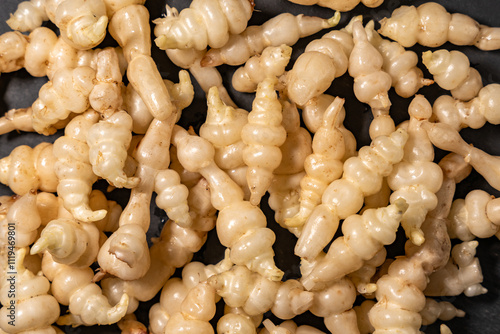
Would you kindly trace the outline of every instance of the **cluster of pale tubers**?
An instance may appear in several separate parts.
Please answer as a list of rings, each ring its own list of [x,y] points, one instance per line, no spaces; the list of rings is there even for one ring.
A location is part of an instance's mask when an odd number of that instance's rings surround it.
[[[487,293],[476,251],[481,239],[500,237],[500,170],[500,158],[468,143],[459,131],[500,124],[500,84],[487,82],[465,53],[453,46],[470,46],[485,51],[500,50],[500,28],[488,27],[463,14],[449,12],[437,2],[400,6],[389,16],[376,22],[369,14],[383,4],[382,0],[289,0],[300,14],[280,13],[253,25],[253,18],[268,7],[263,0],[195,0],[178,8],[168,2],[163,13],[150,12],[146,0],[21,0],[7,21],[11,30],[0,35],[0,78],[24,71],[30,76],[47,79],[29,106],[17,106],[0,117],[0,142],[7,143],[7,136],[32,136],[36,145],[13,145],[0,158],[0,182],[5,186],[0,197],[0,334],[69,333],[77,326],[112,325],[123,333],[226,334],[417,333],[439,320],[441,334],[452,333],[444,322],[467,314],[442,297],[475,296]],[[473,170],[492,190],[472,189],[460,198],[456,191]],[[365,109],[364,126],[351,126],[356,107]],[[167,70],[152,52],[160,51],[172,64]],[[337,82],[348,87],[349,94],[334,96]],[[316,6],[323,17],[301,14]],[[283,249],[282,234],[294,243],[290,249]],[[281,267],[285,260],[294,260],[295,268]],[[427,49],[419,53],[410,48],[417,43]],[[225,250],[209,256],[210,247]],[[46,28],[47,20],[58,29]]]

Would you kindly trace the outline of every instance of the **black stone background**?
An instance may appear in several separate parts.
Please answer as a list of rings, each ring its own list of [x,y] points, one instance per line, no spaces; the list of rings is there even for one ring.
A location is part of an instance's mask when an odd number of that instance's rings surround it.
[[[500,264],[500,242],[495,238],[481,240],[477,251],[481,262],[484,276],[484,286],[490,291],[485,295],[469,298],[463,295],[455,297],[444,297],[439,299],[452,302],[467,313],[466,317],[446,322],[454,333],[477,333],[492,334],[500,332],[500,299],[499,294]],[[39,88],[46,82],[46,78],[32,78],[25,70],[0,75],[0,115],[10,109],[30,106],[37,97]],[[347,74],[334,81],[328,93],[346,98],[346,111],[345,126],[353,132],[358,140],[358,147],[369,144],[367,130],[372,117],[367,106],[356,101],[352,91],[352,80]],[[277,235],[275,247],[277,265],[285,271],[285,279],[299,277],[299,260],[292,252],[295,239],[289,232],[280,228],[273,220],[273,214],[264,197],[262,207],[268,218],[269,225]],[[482,24],[500,27],[500,2],[496,0],[437,0],[450,11],[468,14]],[[300,6],[284,0],[255,0],[255,11],[249,25],[261,24],[271,17],[283,12],[331,17],[334,11],[317,6]],[[443,48],[460,50],[468,55],[471,63],[482,75],[484,83],[500,82],[500,51],[484,52],[471,47],[459,47],[447,44]],[[488,125],[479,130],[463,129],[461,133],[465,140],[494,155],[500,155],[500,134],[498,126]],[[352,16],[362,14],[366,22],[370,19],[378,20],[389,15],[399,5],[418,5],[427,1],[387,0],[380,8],[372,9],[359,5],[351,12],[343,14],[339,27],[344,26]],[[11,133],[0,136],[0,157],[6,156],[14,147],[24,144],[33,146],[42,141],[52,142],[63,133],[59,131],[56,135],[46,137],[32,133]],[[204,120],[206,105],[203,93],[195,82],[196,95],[193,104],[184,111],[180,124],[184,126],[192,125],[197,131]],[[207,263],[217,263],[223,257],[223,247],[219,244],[215,232],[210,232],[206,245],[193,259]],[[458,186],[457,197],[462,198],[472,189],[481,188],[496,196],[500,193],[489,186],[480,175],[474,172]],[[223,65],[220,69],[231,96],[243,108],[250,110],[253,95],[238,93],[231,88],[229,83],[235,68]],[[178,70],[168,59],[163,51],[156,48],[153,43],[153,54],[162,76],[176,82]],[[398,123],[406,119],[409,100],[400,98],[391,90],[392,109],[391,114]],[[0,34],[11,29],[4,22],[15,9],[20,0],[0,0]],[[152,204],[149,237],[158,236],[167,215]],[[118,326],[63,327],[66,333],[119,333]],[[159,18],[164,12],[165,0],[148,0],[146,5],[150,11],[151,19]],[[322,321],[306,312],[295,319],[298,324],[310,324],[326,331]],[[315,35],[301,40],[294,47],[292,61],[301,53],[308,42],[323,35],[326,30]],[[150,302],[141,303],[137,315],[140,320],[147,323],[149,307],[158,301],[158,296]],[[420,90],[432,102],[439,95],[447,92],[434,85]],[[107,196],[125,206],[129,197],[126,191],[115,190]],[[389,253],[393,256],[401,254],[401,246],[405,239],[400,239],[395,245],[388,247]],[[180,10],[189,5],[190,1],[182,0],[172,0],[167,3]],[[429,334],[439,332],[439,322],[422,330]],[[7,187],[0,185],[0,195],[13,194]],[[417,46],[412,48],[419,54],[428,48]],[[112,38],[107,38],[102,45],[114,45]],[[96,184],[96,188],[105,189],[106,184],[101,181]],[[437,151],[436,160],[443,156],[445,152]],[[425,77],[431,77],[424,67]],[[50,27],[55,27],[49,23],[44,24]],[[399,235],[404,238],[400,230]]]

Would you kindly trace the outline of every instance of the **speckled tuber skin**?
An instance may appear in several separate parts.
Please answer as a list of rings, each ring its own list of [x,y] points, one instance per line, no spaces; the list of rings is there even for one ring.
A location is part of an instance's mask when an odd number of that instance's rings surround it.
[[[0,301],[3,306],[0,310],[0,331],[10,334],[31,332],[53,334],[57,332],[50,326],[58,319],[60,312],[60,308],[57,300],[48,292],[51,288],[49,280],[42,275],[36,275],[25,267],[24,262],[25,257],[28,252],[28,248],[20,248],[15,251],[15,260],[7,264],[2,262],[2,266],[5,266],[5,272],[2,276],[2,283],[0,286]]]
[[[280,147],[286,140],[286,131],[282,124],[282,106],[275,90],[276,78],[267,78],[258,85],[255,97],[252,104],[252,109],[248,115],[248,123],[244,125],[241,131],[241,138],[246,147],[243,149],[242,156],[244,162],[248,167],[246,174],[247,183],[250,190],[250,203],[254,205],[258,205],[272,182],[274,170],[280,165],[282,158]]]
[[[301,38],[312,35],[324,29],[328,29],[337,25],[340,19],[340,14],[336,13],[331,19],[324,19],[319,17],[302,15],[295,15],[288,13],[282,13],[270,19],[261,25],[255,25],[247,27],[244,31],[239,34],[231,34],[226,44],[219,48],[211,48],[206,54],[201,61],[202,66],[212,67],[224,64],[233,65],[242,65],[251,57],[261,53],[267,46],[279,46],[283,44],[292,46]]]
[[[190,190],[188,201],[193,219],[193,224],[189,227],[182,227],[170,220],[165,223],[159,238],[153,240],[153,244],[150,249],[150,267],[144,276],[136,280],[124,280],[114,277],[104,278],[101,282],[103,293],[113,304],[118,302],[122,294],[126,293],[130,299],[127,314],[134,312],[141,301],[145,302],[153,298],[160,290],[174,272],[175,268],[179,268],[187,264],[192,258],[193,254],[199,250],[205,242],[207,233],[215,227],[215,210],[210,201],[210,191],[205,179],[200,179]]]
[[[207,179],[211,188],[212,204],[219,212],[216,226],[219,239],[222,245],[229,248],[232,262],[239,265],[244,265],[268,278],[276,281],[281,280],[283,273],[274,263],[274,253],[272,246],[275,240],[275,235],[273,231],[266,227],[267,223],[265,216],[259,207],[253,205],[249,202],[243,200],[243,190],[225,173],[214,163],[215,150],[212,144],[199,136],[189,134],[188,131],[176,126],[172,136],[172,143],[177,149],[178,158],[184,168],[190,171],[197,172]]]
[[[332,181],[325,190],[322,197],[322,203],[315,208],[305,223],[295,248],[295,254],[307,260],[313,260],[319,253],[333,238],[338,226],[339,219],[344,219],[360,210],[365,197],[378,192],[382,185],[382,179],[391,173],[394,165],[402,160],[404,152],[404,146],[408,138],[407,132],[402,129],[398,129],[389,136],[380,136],[373,140],[370,146],[365,146],[359,150],[358,156],[347,159],[344,164],[344,172],[342,178]]]
[[[444,49],[440,49],[435,51],[425,51],[422,55],[422,62],[433,76],[434,81],[442,88],[450,91],[453,97],[464,101],[468,101],[476,97],[479,92],[483,87],[482,78],[477,70],[471,67],[467,55],[459,51],[455,50],[449,51]]]
[[[381,27],[378,33],[397,41],[405,47],[410,47],[418,43],[425,46],[432,47],[438,47],[447,42],[457,45],[474,45],[482,50],[497,50],[500,46],[499,29],[487,27],[480,24],[467,15],[456,13],[451,14],[441,5],[435,2],[427,2],[417,7],[413,6],[400,6],[393,11],[390,17],[380,20]]]
[[[58,184],[58,179],[54,171],[54,166],[56,159],[53,153],[53,144],[43,142],[32,148],[26,145],[20,145],[13,149],[9,155],[0,160],[0,182],[10,188],[15,194],[22,195],[26,194],[32,190],[40,190],[50,192],[55,192]]]

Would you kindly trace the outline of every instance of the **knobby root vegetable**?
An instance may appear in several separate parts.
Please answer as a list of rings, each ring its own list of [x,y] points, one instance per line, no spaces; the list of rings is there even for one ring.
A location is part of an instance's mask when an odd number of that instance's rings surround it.
[[[405,231],[406,235],[411,241],[417,245],[422,244],[424,240],[423,233],[420,228],[426,217],[428,212],[432,210],[436,207],[438,200],[435,194],[441,187],[443,178],[442,171],[438,164],[434,162],[434,150],[431,142],[428,137],[426,130],[421,127],[422,122],[428,119],[432,114],[432,107],[428,100],[422,95],[416,95],[411,102],[408,108],[410,119],[406,128],[409,137],[404,149],[405,153],[402,161],[395,165],[393,171],[387,178],[388,185],[393,191],[390,197],[391,203],[400,198],[403,198],[408,203],[409,207],[402,217],[401,224]]]
[[[441,5],[435,2],[427,2],[417,7],[413,6],[400,6],[393,11],[390,17],[380,20],[381,27],[378,32],[385,36],[397,41],[405,47],[410,47],[418,43],[425,46],[432,47],[438,47],[447,42],[457,45],[474,45],[482,50],[495,50],[500,48],[499,28],[492,28],[480,24],[470,17],[460,13],[455,13],[451,14]]]
[[[381,135],[388,135],[395,130],[395,124],[389,114],[391,103],[388,92],[392,85],[392,78],[387,72],[382,69],[384,62],[383,57],[376,47],[371,44],[368,39],[367,34],[360,21],[355,21],[352,25],[352,33],[354,46],[349,56],[349,63],[348,72],[350,76],[354,78],[354,83],[353,90],[356,97],[360,102],[367,103],[370,107],[374,118],[371,123],[369,130],[370,138],[373,139]]]
[[[434,81],[442,88],[450,90],[453,97],[464,101],[468,101],[476,97],[483,86],[481,76],[477,70],[471,67],[467,56],[462,52],[455,50],[449,51],[444,49],[440,49],[435,51],[425,51],[422,55],[422,62],[433,76]]]
[[[295,254],[307,260],[312,260],[333,238],[338,226],[339,219],[344,219],[360,210],[363,204],[364,197],[377,193],[381,188],[383,178],[391,173],[394,165],[402,160],[404,152],[403,148],[408,138],[407,132],[402,129],[398,129],[389,136],[380,136],[374,139],[370,146],[365,146],[360,149],[358,156],[347,159],[344,164],[344,172],[342,178],[332,181],[325,190],[322,197],[322,203],[315,208],[305,223],[303,229],[295,247]]]
[[[210,201],[210,192],[206,180],[201,179],[191,187],[188,200],[193,218],[193,224],[189,227],[182,227],[176,224],[172,220],[168,220],[163,227],[159,238],[153,240],[153,244],[150,249],[150,267],[144,276],[136,280],[123,280],[115,277],[105,278],[101,281],[103,293],[113,303],[117,303],[123,293],[127,293],[130,299],[127,314],[134,312],[139,305],[139,301],[147,301],[153,298],[161,289],[176,269],[186,265],[192,258],[193,254],[199,250],[205,242],[207,233],[215,227],[215,210]]]
[[[85,222],[89,222],[99,220],[104,218],[106,214],[105,210],[93,211],[89,205],[89,197],[91,193],[93,184],[96,182],[98,177],[93,173],[89,158],[89,148],[86,141],[88,132],[91,127],[98,122],[99,116],[97,112],[90,109],[88,111],[74,118],[65,129],[65,134],[54,142],[53,149],[54,156],[57,160],[54,164],[55,173],[59,181],[57,185],[57,194],[63,200],[64,206],[76,219]]]
[[[286,85],[286,92],[291,101],[300,106],[304,105],[311,99],[318,96],[326,91],[331,85],[334,79],[343,75],[348,70],[349,56],[354,46],[354,44],[350,30],[351,24],[361,19],[361,17],[354,17],[351,21],[345,28],[338,30],[333,30],[327,33],[320,38],[312,41],[307,45],[304,51],[297,59],[294,63],[292,69],[286,73],[283,79]]]
[[[261,25],[249,26],[244,31],[239,34],[232,34],[226,44],[219,48],[211,48],[206,54],[201,61],[202,66],[212,67],[224,64],[235,65],[242,65],[251,57],[261,53],[267,46],[279,46],[283,44],[292,46],[301,38],[312,35],[322,30],[336,26],[340,20],[340,14],[336,13],[331,19],[324,19],[319,17],[302,15],[302,14],[296,16],[289,13],[282,13],[270,19]]]
[[[277,281],[281,280],[283,273],[274,263],[274,253],[272,246],[275,241],[275,233],[268,228],[265,216],[260,208],[243,199],[244,194],[240,187],[222,170],[214,163],[215,150],[212,144],[199,136],[191,135],[181,127],[175,126],[171,142],[176,146],[179,160],[185,169],[198,172],[208,181],[211,188],[212,204],[219,212],[216,226],[217,234],[222,245],[230,249],[231,261],[236,264],[247,266],[250,270],[257,271],[267,278]]]
[[[456,131],[468,127],[475,129],[479,129],[487,122],[493,124],[500,124],[500,101],[498,101],[500,94],[500,84],[492,83],[480,89],[476,97],[471,100],[466,102],[452,97],[448,95],[441,95],[433,103],[433,116],[437,122],[441,122],[451,125]]]
[[[120,227],[106,241],[99,251],[98,262],[103,270],[125,280],[137,279],[145,275],[150,265],[150,259],[149,250],[146,238],[146,233],[150,224],[150,205],[155,186],[155,178],[160,171],[168,169],[170,162],[169,146],[172,129],[177,119],[176,111],[165,120],[154,119],[151,123],[148,130],[135,151],[135,158],[138,163],[137,171],[134,176],[140,180],[138,185],[131,190],[129,201],[122,213],[119,223]]]
[[[255,98],[252,104],[252,109],[248,115],[248,123],[244,125],[241,131],[241,139],[246,145],[243,151],[242,157],[244,162],[248,167],[246,174],[247,181],[250,191],[250,203],[257,206],[272,182],[273,172],[281,163],[282,155],[279,147],[286,141],[286,131],[282,125],[282,106],[278,98],[275,88],[276,78],[267,78],[258,85]]]
[[[456,296],[463,293],[469,297],[485,294],[488,290],[480,284],[483,280],[483,276],[479,260],[476,256],[475,258],[478,241],[475,240],[471,241],[465,241],[456,245],[452,249],[450,259],[443,268],[433,273],[429,278],[429,282],[424,292],[428,296]]]
[[[0,301],[3,306],[0,310],[0,330],[6,333],[12,334],[27,331],[53,333],[57,332],[51,326],[58,319],[60,312],[60,308],[57,300],[48,292],[51,288],[49,280],[42,275],[36,275],[25,267],[24,263],[25,257],[28,252],[28,247],[15,250],[15,258],[13,262],[2,262],[2,266],[5,266],[6,275],[2,275],[2,283],[0,286]]]
[[[302,5],[312,5],[316,4],[320,6],[329,8],[335,10],[345,12],[349,11],[353,9],[361,2],[364,6],[372,8],[378,7],[382,4],[384,0],[288,0],[288,1]]]
[[[417,67],[419,59],[417,54],[413,51],[407,50],[397,42],[382,38],[375,30],[373,20],[366,24],[365,28],[368,39],[379,51],[383,58],[383,63],[382,67],[384,71],[388,73],[392,79],[392,85],[398,95],[403,97],[408,98],[416,94],[418,90],[424,86],[431,85],[434,81],[430,79],[423,78],[423,73],[421,69]]]
[[[289,225],[302,225],[312,212],[316,206],[320,204],[322,195],[329,184],[342,176],[343,170],[343,164],[342,160],[345,154],[345,146],[343,134],[339,129],[339,125],[344,120],[342,116],[344,100],[340,98],[336,98],[327,109],[323,115],[323,120],[322,124],[315,133],[312,142],[312,147],[313,153],[304,160],[304,169],[306,174],[300,183],[300,208],[298,214],[284,222]]]
[[[217,48],[226,44],[229,38],[229,34],[238,34],[244,31],[251,16],[253,11],[253,2],[246,0],[196,0],[191,3],[189,7],[184,9],[179,12],[175,9],[167,10],[167,17],[156,19],[154,23],[162,26],[163,33],[156,38],[155,42],[158,47],[163,50],[168,49],[186,49],[193,48],[197,50],[202,50],[209,46],[212,48]]]
[[[240,92],[245,92],[250,93],[255,91],[259,83],[263,81],[267,77],[279,77],[283,74],[292,54],[292,48],[284,44],[277,46],[270,46],[265,48],[260,55],[256,55],[250,58],[245,64],[245,65],[237,69],[232,76],[232,85],[234,89]]]
[[[77,326],[82,325],[109,325],[117,322],[125,315],[129,299],[125,293],[116,305],[111,306],[98,285],[93,282],[94,271],[89,267],[78,268],[55,262],[49,253],[45,252],[42,261],[42,270],[45,276],[52,282],[51,289],[52,294],[60,304],[65,305],[69,307],[69,313],[59,317],[56,324]]]

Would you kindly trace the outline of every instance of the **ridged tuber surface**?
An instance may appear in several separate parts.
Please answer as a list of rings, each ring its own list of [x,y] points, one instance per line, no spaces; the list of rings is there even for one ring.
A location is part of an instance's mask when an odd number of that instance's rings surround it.
[[[138,185],[139,181],[138,177],[129,177],[125,174],[124,170],[128,155],[128,151],[132,138],[132,125],[133,121],[130,115],[124,110],[119,110],[108,116],[103,116],[100,121],[89,128],[86,140],[89,148],[89,158],[94,174],[105,179],[112,185],[118,188],[132,188]]]
[[[361,268],[365,262],[373,258],[384,246],[392,243],[396,238],[396,233],[402,217],[408,206],[404,199],[399,199],[392,204],[386,207],[375,209],[369,209],[364,211],[362,215],[351,215],[344,220],[342,227],[343,236],[336,238],[330,246],[326,255],[318,260],[308,275],[303,275],[301,282],[308,290],[313,289],[315,285],[329,282],[340,278]]]
[[[215,227],[215,210],[210,201],[210,192],[206,180],[200,179],[190,190],[188,201],[194,222],[190,227],[182,227],[170,220],[165,223],[159,238],[155,238],[150,249],[150,267],[144,276],[136,280],[123,280],[115,277],[105,278],[100,282],[104,293],[112,303],[117,303],[123,293],[127,293],[130,299],[127,313],[129,314],[137,309],[140,301],[145,302],[151,299],[160,291],[162,287],[174,272],[175,268],[184,267],[192,258],[194,253],[198,251],[204,245],[208,232]]]
[[[93,282],[94,271],[89,267],[77,268],[63,264],[59,264],[52,259],[50,254],[46,252],[43,257],[42,262],[42,270],[45,276],[52,282],[51,289],[52,294],[60,304],[68,306],[69,313],[62,316],[57,320],[57,324],[77,326],[82,325],[109,325],[117,322],[125,315],[129,299],[125,293],[121,298],[120,302],[113,306],[109,304],[108,300],[102,293],[101,288]]]
[[[391,173],[394,165],[402,160],[404,153],[404,146],[408,138],[407,132],[402,129],[398,129],[389,136],[380,136],[374,139],[370,146],[365,146],[360,149],[358,156],[347,159],[344,164],[344,172],[342,178],[333,181],[325,190],[322,197],[322,203],[315,208],[305,223],[301,234],[295,247],[295,254],[307,260],[313,260],[319,253],[333,238],[338,226],[339,219],[344,219],[360,210],[365,197],[378,192],[381,188],[383,178]]]
[[[137,279],[145,275],[150,265],[150,258],[146,235],[150,222],[150,205],[155,186],[155,178],[160,171],[168,169],[170,162],[170,156],[169,152],[172,129],[177,119],[176,111],[165,120],[154,119],[151,123],[148,130],[139,144],[135,152],[134,157],[138,163],[138,167],[134,176],[140,180],[138,185],[131,190],[129,200],[120,217],[119,223],[120,227],[109,237],[99,251],[98,258],[99,264],[104,271],[125,280]]]
[[[395,130],[395,124],[389,114],[391,103],[388,92],[392,85],[392,78],[390,74],[383,70],[384,59],[380,51],[369,41],[368,36],[360,21],[355,21],[352,25],[352,34],[354,46],[349,56],[349,62],[348,73],[354,80],[353,90],[356,97],[359,101],[368,104],[370,107],[374,118],[371,123],[369,130],[370,138],[373,139],[381,135],[388,135]]]
[[[458,131],[464,128],[469,127],[475,129],[479,129],[487,122],[493,124],[500,124],[500,101],[498,101],[500,94],[500,84],[492,83],[480,89],[476,97],[469,101],[463,101],[452,97],[448,95],[441,95],[433,102],[433,114],[437,121],[448,124]]]
[[[24,266],[25,257],[28,252],[28,248],[18,248],[14,252],[12,261],[9,254],[9,262],[2,263],[2,267],[6,268],[0,287],[0,301],[3,306],[0,310],[0,331],[11,334],[22,332],[32,332],[55,333],[51,326],[59,318],[60,310],[59,305],[56,299],[50,294],[51,285],[47,278],[42,275],[36,275]]]
[[[470,17],[460,13],[455,13],[451,14],[441,5],[435,2],[427,2],[417,7],[413,6],[400,6],[393,11],[390,17],[385,18],[380,21],[381,27],[378,33],[397,41],[405,47],[410,47],[418,43],[425,46],[432,47],[438,47],[447,42],[457,45],[474,45],[482,50],[497,50],[500,46],[499,29],[487,27],[480,24]]]
[[[282,125],[282,106],[278,99],[277,93],[275,89],[276,78],[266,78],[263,82],[259,83],[252,105],[252,109],[248,115],[248,123],[244,125],[241,131],[241,139],[246,145],[243,151],[242,157],[244,162],[248,167],[246,174],[248,185],[250,189],[250,203],[254,205],[258,205],[272,182],[273,174],[274,170],[280,165],[282,157],[280,146],[286,141],[286,131]]]
[[[444,267],[430,275],[428,284],[424,292],[426,296],[456,296],[463,293],[469,297],[485,294],[488,290],[480,284],[483,280],[483,276],[479,260],[476,256],[475,258],[478,241],[475,240],[471,241],[465,241],[454,246],[451,251],[451,255],[449,260]]]
[[[433,77],[434,80],[441,88],[449,90],[454,98],[466,101],[473,99],[483,87],[482,78],[478,71],[472,67],[466,54],[456,50],[449,51],[444,49],[440,49],[435,51],[425,51],[422,55],[422,61]]]
[[[382,4],[384,0],[287,0],[296,4],[305,5],[314,5],[316,4],[320,6],[340,11],[345,12],[349,11],[353,9],[360,3],[367,7],[372,8],[378,7]]]
[[[331,182],[341,177],[343,170],[343,158],[345,154],[345,144],[343,135],[339,128],[344,118],[342,114],[346,111],[343,109],[344,99],[336,98],[329,106],[324,113],[322,125],[318,128],[313,137],[312,144],[312,154],[306,157],[304,163],[304,169],[306,174],[300,183],[300,207],[299,211],[293,218],[289,218],[285,223],[292,226],[303,225],[316,206],[321,203],[321,198],[325,190]]]
[[[239,34],[232,34],[226,44],[220,48],[211,48],[206,54],[201,61],[202,66],[212,67],[224,64],[233,65],[242,65],[251,57],[260,53],[268,46],[278,46],[285,44],[292,47],[300,38],[312,35],[322,30],[336,26],[340,19],[340,14],[336,13],[331,19],[324,19],[319,17],[302,15],[294,15],[290,13],[282,13],[264,22],[262,25],[254,25],[247,27],[244,31]]]
[[[167,10],[167,17],[156,19],[154,23],[158,26],[161,26],[162,32],[155,40],[156,45],[162,50],[169,49],[186,49],[193,48],[197,50],[202,50],[209,46],[212,48],[217,48],[222,46],[227,43],[230,34],[238,34],[245,30],[247,23],[251,16],[253,11],[253,3],[248,0],[196,0],[191,3],[189,7],[184,9],[179,12],[173,9]]]
[[[313,299],[313,293],[305,291],[299,281],[293,279],[280,282],[273,281],[255,272],[251,272],[247,267],[237,265],[228,270],[212,276],[207,279],[208,284],[214,287],[217,294],[223,298],[226,305],[235,308],[241,308],[248,316],[255,316],[270,311],[276,316],[282,319],[290,319],[299,314],[303,313],[312,305]]]
[[[349,60],[349,56],[354,46],[352,34],[348,32],[350,24],[347,27],[339,30],[333,30],[327,33],[320,38],[312,41],[307,45],[304,51],[295,61],[291,70],[288,71],[283,79],[286,85],[286,92],[289,98],[299,106],[303,106],[311,99],[318,96],[326,91],[331,85],[333,80],[347,72]],[[356,17],[350,22],[354,22],[361,19]]]
[[[375,30],[374,25],[374,21],[369,21],[365,27],[368,39],[379,51],[383,58],[383,62],[382,69],[388,73],[392,79],[392,85],[398,95],[403,97],[408,98],[416,94],[418,90],[424,86],[431,85],[434,81],[423,77],[423,73],[421,69],[417,67],[419,59],[417,54],[411,50],[407,50],[397,42],[386,39],[380,36]]]
[[[292,54],[292,48],[284,44],[277,46],[270,46],[265,48],[260,55],[255,55],[245,62],[244,66],[238,68],[233,74],[231,82],[234,89],[240,92],[244,92],[251,93],[255,91],[259,83],[268,77],[274,77],[278,78],[283,74]]]
[[[405,153],[402,161],[394,166],[392,173],[386,178],[389,186],[393,191],[390,197],[390,201],[393,202],[402,197],[409,205],[408,209],[402,217],[401,224],[405,231],[407,238],[417,245],[422,244],[424,240],[423,233],[420,228],[428,213],[436,207],[438,200],[436,193],[441,187],[443,180],[443,174],[441,168],[434,161],[434,149],[425,129],[422,127],[422,123],[430,118],[432,114],[432,107],[428,100],[422,95],[416,95],[412,100],[408,108],[410,119],[406,127],[409,137],[404,149]]]
[[[39,92],[39,96],[32,105],[32,125],[34,130],[39,133],[46,135],[50,135],[55,133],[57,129],[56,125],[59,121],[67,119],[71,113],[78,114],[82,114],[90,107],[89,96],[94,86],[95,70],[87,66],[80,66],[73,69],[67,68],[60,68],[54,75],[52,79],[43,85]]]
[[[180,127],[174,127],[172,142],[177,149],[178,158],[184,168],[190,171],[198,172],[206,178],[211,188],[212,204],[219,212],[216,226],[219,239],[222,245],[229,248],[232,262],[239,265],[245,265],[251,270],[255,271],[272,280],[281,280],[283,273],[274,263],[274,253],[272,246],[275,241],[275,233],[267,227],[267,222],[264,214],[260,208],[243,199],[243,190],[223,171],[214,162],[215,149],[212,144],[199,136],[191,135],[185,130]]]

